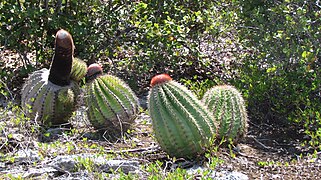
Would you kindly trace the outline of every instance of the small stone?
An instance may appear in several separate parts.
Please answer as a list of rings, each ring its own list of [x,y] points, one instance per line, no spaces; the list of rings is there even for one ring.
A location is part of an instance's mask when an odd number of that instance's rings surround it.
[[[58,156],[52,160],[52,161],[49,165],[49,166],[61,171],[64,171],[73,172],[77,171],[77,167],[80,168],[82,167],[82,161],[83,159],[85,164],[86,162],[91,163],[91,166],[99,171],[108,172],[120,170],[124,173],[128,174],[126,173],[132,172],[138,170],[139,166],[139,162],[138,161],[130,160],[108,160],[108,157],[104,156],[98,156],[94,154],[80,154],[78,155],[72,155]]]
[[[99,168],[100,169],[105,172],[110,172],[111,170],[115,171],[120,170],[124,173],[127,174],[131,172],[137,171],[139,168],[139,163],[138,161],[128,160],[108,160],[101,164]]]
[[[282,179],[280,175],[276,174],[273,174],[271,178],[272,179]]]
[[[144,108],[142,109],[147,109],[148,105],[147,104],[147,95],[142,95],[144,96],[139,97],[139,103],[140,107]]]
[[[19,142],[22,142],[25,136],[21,134],[12,134],[12,138],[9,138],[15,140]]]
[[[15,155],[15,162],[18,162],[18,164],[24,163],[28,163],[31,164],[33,162],[37,162],[41,160],[41,158],[38,152],[38,151],[27,149],[25,150],[19,150]]]
[[[223,171],[219,172],[222,173],[222,176],[216,179],[219,180],[247,180],[249,179],[248,176],[242,173],[234,171],[230,172],[231,171]]]
[[[205,179],[208,178],[219,180],[247,180],[249,179],[248,176],[242,173],[234,171],[216,171],[206,168],[202,167],[198,165],[194,165],[194,166],[188,169],[187,168],[187,173],[194,175],[202,174],[202,172],[206,171],[211,172],[206,174],[208,174],[207,177],[204,177]]]
[[[76,167],[76,160],[74,156],[70,156],[66,155],[67,156],[58,156],[52,160],[52,161],[49,165],[49,166],[54,168],[58,170],[59,171],[67,171],[74,172]]]
[[[54,174],[58,172],[57,170],[51,167],[45,167],[43,168],[30,168],[27,172],[23,173],[23,178],[38,178],[36,177],[42,176],[48,174]]]
[[[2,169],[6,168],[6,166],[4,162],[0,162],[0,170],[4,170]]]

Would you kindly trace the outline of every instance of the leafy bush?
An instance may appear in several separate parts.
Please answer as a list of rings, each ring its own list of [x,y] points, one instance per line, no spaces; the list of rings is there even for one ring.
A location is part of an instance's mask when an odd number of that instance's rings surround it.
[[[239,13],[242,20],[242,25],[238,31],[243,43],[252,52],[243,55],[240,71],[239,78],[234,81],[239,87],[243,89],[248,101],[249,113],[253,120],[258,120],[262,122],[270,121],[275,123],[296,122],[299,127],[303,125],[305,128],[305,133],[311,136],[311,144],[316,148],[321,148],[321,139],[320,132],[321,128],[320,117],[321,106],[320,87],[321,78],[320,73],[320,33],[320,21],[319,19],[321,11],[320,6],[314,2],[306,1],[290,1],[280,2],[260,1],[260,3],[254,3],[240,4],[244,11]]]
[[[226,49],[222,46],[224,39],[233,39],[226,29],[230,28],[229,21],[230,13],[223,10],[228,6],[222,2],[190,0],[183,3],[169,0],[156,2],[148,0],[142,1],[110,1],[102,3],[94,0],[79,3],[74,0],[61,4],[57,1],[51,0],[48,4],[13,1],[5,1],[0,4],[2,14],[0,15],[2,44],[23,54],[32,51],[36,52],[37,62],[44,62],[52,55],[53,37],[58,28],[65,28],[73,34],[76,48],[76,55],[87,60],[88,64],[98,61],[102,62],[107,70],[119,75],[127,81],[137,91],[148,88],[151,77],[158,73],[168,73],[177,78],[181,77],[187,79],[198,76],[198,80],[212,79],[218,76],[212,69],[223,70],[217,57],[213,58],[214,50],[216,50],[215,54],[226,53]]]
[[[1,44],[7,47],[15,50],[21,53],[27,53],[25,52],[35,51],[37,60],[46,60],[51,52],[54,42],[54,36],[57,30],[61,28],[67,29],[73,33],[75,37],[75,39],[82,39],[83,44],[88,43],[88,38],[84,38],[94,30],[92,29],[94,22],[91,15],[100,4],[94,0],[83,2],[72,0],[64,4],[60,1],[49,1],[45,4],[41,1],[34,2],[26,1],[2,1],[0,4],[1,16],[0,14],[1,30]],[[77,47],[84,47],[79,45],[80,40],[75,42]]]

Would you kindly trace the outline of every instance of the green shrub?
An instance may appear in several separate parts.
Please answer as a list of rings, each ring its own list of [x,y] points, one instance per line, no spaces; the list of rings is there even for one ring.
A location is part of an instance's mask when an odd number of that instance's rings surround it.
[[[160,73],[169,73],[176,77],[183,77],[187,79],[196,75],[203,79],[215,77],[211,69],[215,66],[214,62],[218,59],[213,59],[203,52],[204,46],[208,41],[215,48],[218,34],[227,35],[230,25],[226,24],[231,17],[229,12],[223,10],[228,6],[224,1],[219,2],[192,0],[183,2],[166,0],[157,2],[148,0],[140,1],[108,1],[103,4],[99,1],[92,0],[84,2],[79,2],[75,0],[67,1],[58,6],[56,0],[50,0],[47,5],[41,1],[34,3],[23,1],[4,1],[0,3],[0,16],[1,28],[0,33],[1,39],[0,44],[22,53],[36,51],[37,62],[46,62],[52,53],[54,33],[59,29],[63,28],[69,31],[73,36],[76,48],[76,54],[90,64],[96,61],[102,61],[108,70],[125,79],[134,90],[147,89],[149,81],[153,75]],[[218,51],[224,51],[223,47]]]
[[[310,135],[311,141],[315,148],[320,148],[321,137],[320,132],[321,125],[318,114],[320,114],[321,108],[320,85],[321,79],[320,72],[320,50],[319,46],[320,42],[320,23],[319,18],[321,11],[319,7],[314,2],[304,1],[294,1],[276,2],[260,1],[260,3],[249,3],[241,5],[244,11],[239,13],[242,20],[242,26],[238,31],[243,45],[249,49],[248,53],[239,55],[242,60],[237,67],[239,74],[238,78],[234,79],[233,83],[245,92],[248,104],[249,114],[252,120],[257,120],[261,122],[288,123],[287,122],[297,123],[298,128],[304,126],[306,134]]]
[[[58,4],[59,1],[52,0],[47,3],[40,1],[35,2],[25,1],[2,1],[0,4],[0,11],[1,13],[0,18],[1,26],[0,37],[2,37],[0,43],[8,48],[13,49],[21,53],[35,51],[37,56],[37,60],[48,60],[52,51],[50,50],[53,46],[54,36],[58,29],[62,28],[67,29],[74,35],[76,40],[75,45],[80,50],[86,49],[90,53],[90,48],[79,45],[90,44],[92,39],[87,37],[94,29],[95,9],[100,6],[99,1],[92,0],[84,2],[80,2],[73,0]]]

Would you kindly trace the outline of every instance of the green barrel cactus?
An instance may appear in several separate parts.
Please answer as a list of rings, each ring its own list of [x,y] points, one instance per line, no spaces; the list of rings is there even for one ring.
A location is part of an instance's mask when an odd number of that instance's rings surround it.
[[[72,66],[70,78],[75,81],[78,82],[80,82],[85,76],[87,72],[87,64],[85,62],[78,58],[74,58],[72,62]]]
[[[175,81],[167,74],[161,74],[152,78],[151,83],[151,89],[148,98],[148,107],[151,118],[156,140],[157,140],[163,150],[171,156],[178,157],[184,157],[191,158],[196,155],[204,152],[205,149],[215,137],[217,131],[217,127],[211,115],[202,103],[184,86]]]
[[[219,85],[221,86],[216,86],[207,91],[204,95],[202,100],[203,102],[213,114],[215,120],[219,121],[219,131],[218,138],[222,139],[223,138],[226,140],[231,140],[234,144],[239,140],[244,137],[247,132],[248,126],[248,118],[246,109],[244,101],[241,94],[235,87],[228,85]]]
[[[91,123],[95,129],[107,131],[110,134],[117,136],[122,135],[130,126],[133,122],[137,114],[139,109],[138,98],[128,85],[124,81],[117,77],[112,75],[102,75],[102,69],[98,64],[93,64],[88,67],[88,71],[87,80],[90,79],[87,85],[86,89],[86,93],[85,100],[87,107],[87,112],[88,118]]]
[[[67,123],[73,112],[76,108],[80,91],[78,84],[70,79],[70,74],[71,72],[74,47],[72,36],[66,30],[59,30],[56,35],[55,48],[55,53],[49,70],[44,68],[33,73],[27,79],[22,88],[21,106],[27,117],[45,126],[56,125]]]

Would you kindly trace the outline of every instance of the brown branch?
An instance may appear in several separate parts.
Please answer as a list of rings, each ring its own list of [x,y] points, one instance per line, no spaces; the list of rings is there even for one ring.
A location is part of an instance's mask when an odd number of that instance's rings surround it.
[[[141,148],[130,149],[120,150],[116,151],[112,150],[105,151],[105,153],[117,154],[128,153],[140,152],[141,153],[152,153],[160,151],[160,147],[158,146],[149,146],[151,147]]]
[[[57,0],[56,8],[55,13],[58,14],[59,14],[62,6],[62,0]]]

